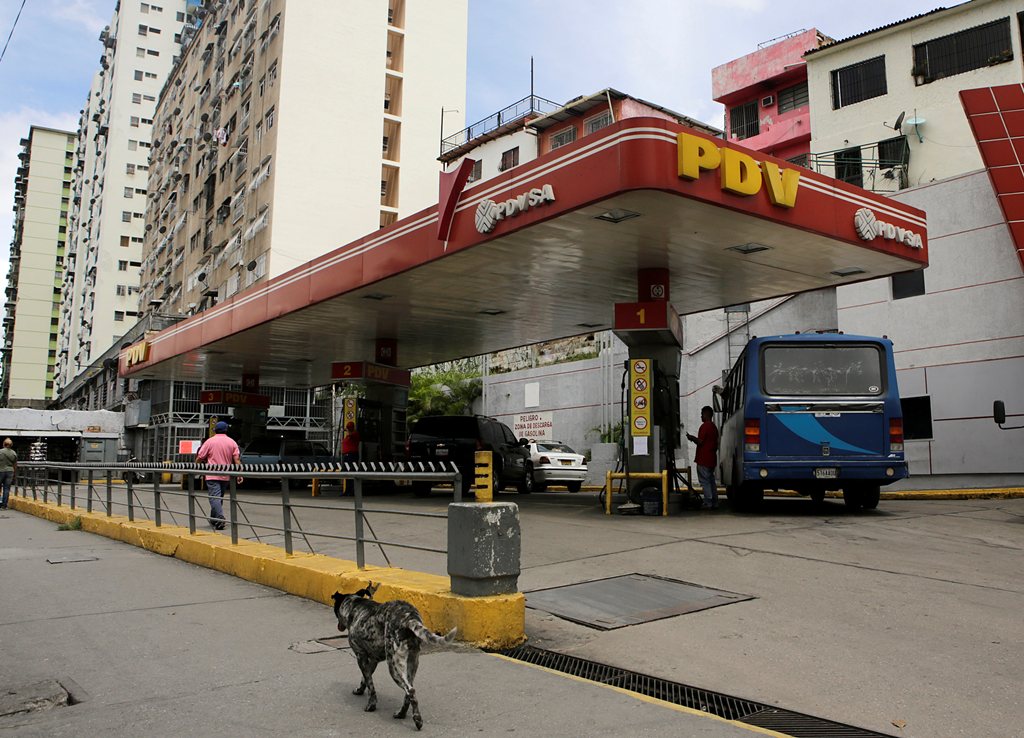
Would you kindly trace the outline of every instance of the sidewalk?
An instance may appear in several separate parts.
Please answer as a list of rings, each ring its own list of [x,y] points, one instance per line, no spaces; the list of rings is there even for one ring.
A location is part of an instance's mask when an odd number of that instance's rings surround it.
[[[59,531],[54,523],[10,510],[0,512],[0,589],[4,594],[0,617],[0,683],[8,693],[51,679],[65,686],[76,705],[0,717],[0,731],[25,736],[133,736],[415,735],[412,720],[394,721],[390,715],[400,704],[400,693],[382,665],[377,669],[378,712],[364,713],[365,698],[352,695],[359,673],[349,650],[325,647],[314,641],[339,636],[329,607],[81,531]],[[425,722],[423,734],[587,736],[602,734],[665,736],[745,736],[756,730],[644,700],[470,649],[425,654],[416,684]]]

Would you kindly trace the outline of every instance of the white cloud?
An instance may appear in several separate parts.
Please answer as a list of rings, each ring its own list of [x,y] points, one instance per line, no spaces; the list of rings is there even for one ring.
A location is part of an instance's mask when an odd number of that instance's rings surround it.
[[[55,128],[61,130],[74,131],[77,127],[77,114],[64,113],[60,114],[52,114],[44,111],[24,107],[13,110],[0,112],[0,284],[5,285],[9,262],[10,244],[13,239],[13,215],[14,180],[19,163],[18,155],[21,150],[20,140],[28,136],[32,125]]]
[[[93,0],[59,0],[50,4],[48,10],[49,16],[80,26],[93,33],[97,34],[109,23],[110,3]]]

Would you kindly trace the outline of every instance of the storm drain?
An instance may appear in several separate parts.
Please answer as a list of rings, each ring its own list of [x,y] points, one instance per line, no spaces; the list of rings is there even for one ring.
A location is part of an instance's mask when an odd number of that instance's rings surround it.
[[[526,592],[526,607],[546,612],[576,623],[603,630],[620,628],[753,599],[753,596],[714,589],[697,584],[661,577],[633,573],[624,575],[540,590]]]
[[[888,735],[732,696],[662,679],[616,667],[527,645],[523,645],[509,650],[497,652],[510,658],[595,682],[620,688],[667,702],[747,724],[772,730],[796,738],[892,738]]]
[[[54,556],[47,558],[46,562],[52,564],[73,563],[99,561],[98,557],[83,555],[66,555],[64,556]]]

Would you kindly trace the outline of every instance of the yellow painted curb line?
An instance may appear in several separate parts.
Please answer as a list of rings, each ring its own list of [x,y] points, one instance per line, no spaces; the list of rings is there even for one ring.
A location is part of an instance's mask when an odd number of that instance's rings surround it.
[[[445,577],[395,568],[369,567],[360,570],[354,562],[316,554],[300,553],[289,555],[279,547],[246,541],[233,546],[228,536],[210,532],[189,533],[188,528],[168,525],[157,526],[151,521],[130,521],[124,516],[107,516],[11,495],[9,502],[12,509],[63,524],[80,517],[82,530],[134,545],[156,553],[216,570],[327,605],[334,605],[331,596],[335,591],[354,592],[372,582],[380,584],[374,598],[380,601],[405,599],[418,608],[427,627],[441,633],[457,628],[457,638],[482,648],[497,649],[510,648],[525,641],[525,598],[522,593],[481,597],[464,597],[451,593],[449,580]]]
[[[768,729],[734,720],[730,720],[717,715],[663,700],[626,689],[621,687],[599,682],[545,667],[541,665],[525,662],[500,654],[489,654],[503,660],[520,665],[525,665],[558,676],[601,688],[609,689],[647,703],[653,704],[687,714],[698,716],[724,723],[764,735],[780,738],[791,738],[787,734],[781,733]]]

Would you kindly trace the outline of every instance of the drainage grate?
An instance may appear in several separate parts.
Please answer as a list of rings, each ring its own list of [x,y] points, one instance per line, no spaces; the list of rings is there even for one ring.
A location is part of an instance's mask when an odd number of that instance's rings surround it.
[[[891,738],[888,734],[880,733],[699,688],[527,645],[498,652],[507,657],[592,681],[617,687],[674,704],[705,712],[727,719],[769,729],[796,738]]]

